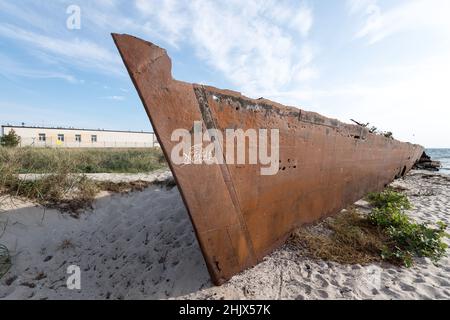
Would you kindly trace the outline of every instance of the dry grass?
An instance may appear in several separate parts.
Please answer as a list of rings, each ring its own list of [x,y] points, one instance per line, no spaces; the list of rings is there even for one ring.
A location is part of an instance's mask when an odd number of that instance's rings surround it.
[[[22,180],[16,175],[10,175],[0,186],[0,195],[4,197],[17,197],[27,199],[47,208],[56,209],[62,212],[67,213],[78,219],[80,213],[84,210],[92,208],[95,198],[100,191],[105,191],[113,193],[120,193],[141,192],[152,185],[156,185],[160,187],[170,188],[176,186],[173,180],[149,182],[145,181],[116,182],[104,181],[95,181],[87,178],[86,176],[60,172],[54,174],[31,180]]]
[[[83,173],[79,173],[82,159],[100,154],[102,155],[95,159],[103,163],[95,168],[109,168],[111,172],[131,161],[139,161],[131,166],[130,172],[139,168],[150,169],[164,167],[165,163],[161,151],[153,150],[125,150],[74,150],[34,149],[12,149],[0,148],[0,195],[5,201],[5,197],[14,197],[25,198],[46,207],[68,213],[77,218],[81,211],[91,208],[96,195],[101,191],[107,191],[115,193],[122,193],[145,190],[151,183],[142,181],[118,183],[108,182],[100,182],[89,179]],[[43,171],[48,173],[37,179],[21,179],[19,174],[25,172],[39,172]],[[151,162],[147,165],[140,163],[147,160]],[[155,161],[150,161],[149,156]],[[124,172],[128,171],[123,167]]]
[[[176,181],[172,178],[170,178],[165,180],[159,181],[157,181],[153,182],[153,184],[160,187],[161,188],[171,189],[177,186]]]
[[[100,181],[96,182],[97,187],[101,190],[110,192],[115,193],[123,193],[136,192],[136,191],[140,192],[144,190],[153,184],[151,182],[139,180],[139,181],[124,182],[120,182]]]
[[[0,195],[5,196],[24,198],[31,200],[47,208],[54,208],[64,212],[68,212],[74,216],[78,216],[78,211],[91,207],[96,194],[100,191],[95,182],[82,175],[75,175],[70,173],[70,163],[65,166],[60,166],[55,168],[55,172],[38,179],[28,180],[20,179],[17,167],[13,161],[9,163],[2,163],[0,169]]]
[[[64,239],[61,244],[60,244],[58,248],[61,250],[64,250],[71,249],[75,248],[75,246],[72,241],[73,240],[68,239]]]
[[[327,218],[319,224],[299,229],[290,238],[289,243],[300,249],[303,255],[313,258],[318,259],[337,262],[343,264],[367,264],[382,261],[381,253],[386,246],[388,240],[379,229],[371,224],[366,217],[353,208],[342,212],[335,216]]]
[[[7,247],[3,245],[0,244],[0,279],[8,272],[11,266],[11,258]]]
[[[156,170],[166,166],[164,157],[159,149],[128,150],[124,149],[90,150],[48,149],[29,149],[0,148],[0,196],[26,198],[48,208],[54,208],[78,218],[80,211],[91,208],[96,195],[101,191],[107,191],[115,193],[123,193],[143,190],[151,185],[151,183],[142,181],[118,183],[93,181],[85,176],[84,172],[144,172]],[[24,173],[47,173],[41,177],[34,179],[21,179],[19,174]]]
[[[322,260],[333,261],[344,264],[367,264],[375,262],[385,261],[395,265],[409,267],[414,264],[414,259],[418,257],[427,257],[436,262],[446,255],[447,245],[443,240],[450,235],[446,234],[447,224],[438,221],[435,227],[413,221],[405,212],[412,207],[406,195],[391,188],[386,188],[382,193],[370,193],[367,198],[372,208],[369,214],[362,214],[354,208],[346,210],[335,216],[331,217],[316,225],[300,229],[291,236],[290,243],[299,248],[303,255]]]
[[[151,172],[168,166],[161,149],[157,148],[139,149],[69,149],[47,148],[0,148],[0,163],[7,162],[14,158],[20,173],[51,173],[62,163],[70,163],[71,167],[72,173],[134,173]]]
[[[176,186],[175,180],[171,179],[166,179],[168,180],[158,181],[159,180],[152,182],[139,180],[137,181],[123,182],[119,182],[101,181],[95,182],[97,186],[100,190],[115,193],[121,193],[140,192],[153,185],[160,186],[158,187],[170,189]]]

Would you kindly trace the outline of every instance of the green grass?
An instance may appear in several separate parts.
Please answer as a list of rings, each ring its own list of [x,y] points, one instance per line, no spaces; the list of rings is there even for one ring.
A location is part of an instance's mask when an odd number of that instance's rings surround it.
[[[13,160],[18,162],[17,167],[20,173],[51,173],[58,169],[58,167],[70,162],[72,173],[139,173],[148,172],[167,167],[166,162],[161,150],[157,148],[141,149],[65,149],[43,148],[0,148],[0,164],[9,162]]]
[[[413,265],[415,257],[427,257],[436,262],[446,255],[447,246],[443,240],[449,236],[446,232],[447,226],[439,221],[434,228],[426,224],[413,222],[404,211],[412,208],[407,196],[390,188],[382,192],[369,194],[367,198],[372,206],[370,214],[363,214],[352,208],[325,220],[319,225],[299,229],[291,236],[290,243],[301,249],[302,254],[314,258],[346,264],[365,264],[384,261],[397,265],[409,267]]]
[[[390,245],[386,246],[382,253],[383,259],[392,261],[403,264],[408,267],[412,265],[414,257],[427,257],[431,259],[435,262],[439,261],[446,253],[447,245],[442,240],[449,235],[446,233],[447,225],[439,221],[435,227],[431,227],[427,224],[414,222],[406,215],[405,211],[412,208],[407,196],[389,188],[381,193],[375,194],[369,194],[368,200],[374,207],[368,218],[373,225],[381,229],[382,233],[390,240]]]
[[[113,183],[97,182],[87,178],[86,173],[140,173],[151,172],[168,166],[160,149],[48,149],[22,148],[0,148],[0,195],[26,198],[48,208],[55,208],[78,217],[78,212],[91,206],[96,194],[102,190],[114,192],[126,192],[145,189],[150,183],[139,182],[129,183]],[[46,174],[36,179],[22,179],[19,174],[41,174]]]

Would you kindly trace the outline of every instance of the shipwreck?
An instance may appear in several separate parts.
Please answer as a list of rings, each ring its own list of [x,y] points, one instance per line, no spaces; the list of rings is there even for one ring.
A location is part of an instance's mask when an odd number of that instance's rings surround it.
[[[370,192],[381,190],[396,178],[405,175],[422,155],[424,147],[402,142],[373,133],[361,126],[348,124],[297,108],[289,107],[264,99],[250,99],[237,92],[174,80],[171,73],[171,61],[165,50],[153,44],[129,35],[113,34],[113,38],[146,110],[178,186],[189,214],[208,269],[214,284],[221,285],[237,273],[255,265],[276,248],[282,245],[293,230],[301,226],[337,213]],[[260,173],[265,166],[259,162],[255,164],[230,163],[225,161],[182,163],[173,160],[171,156],[179,142],[173,140],[173,131],[194,132],[196,123],[200,125],[204,131],[213,129],[224,132],[228,129],[252,129],[277,130],[279,144],[276,174],[266,175]],[[219,148],[217,153],[225,152],[227,147],[223,141],[215,141]],[[225,159],[225,154],[215,154],[216,159]],[[276,139],[271,138],[266,141],[272,145]]]

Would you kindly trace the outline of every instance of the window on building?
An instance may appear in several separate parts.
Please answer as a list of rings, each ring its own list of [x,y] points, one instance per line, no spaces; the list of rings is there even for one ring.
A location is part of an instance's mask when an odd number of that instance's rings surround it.
[[[77,142],[81,142],[81,135],[75,135],[75,141]]]
[[[41,142],[45,142],[46,140],[46,134],[44,133],[40,133],[39,136],[39,141]]]
[[[64,142],[64,134],[58,134],[57,139],[59,140],[57,141]]]
[[[97,135],[91,135],[91,141],[92,143],[96,143],[97,141]]]

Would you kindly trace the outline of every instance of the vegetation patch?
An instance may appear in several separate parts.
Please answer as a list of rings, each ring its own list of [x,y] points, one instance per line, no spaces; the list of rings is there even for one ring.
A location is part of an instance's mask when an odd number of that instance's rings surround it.
[[[97,167],[99,171],[111,171],[118,170],[124,164],[121,159],[126,162],[133,161],[140,157],[142,162],[130,165],[131,171],[135,170],[141,172],[147,170],[151,171],[165,166],[164,157],[160,151],[154,150],[145,150],[150,153],[145,155],[143,150],[81,150],[30,149],[12,149],[0,148],[0,195],[26,198],[47,208],[53,208],[70,214],[77,218],[82,210],[91,208],[96,195],[101,191],[107,191],[115,193],[123,193],[137,191],[142,191],[153,183],[142,181],[116,183],[90,180],[79,168],[83,165],[84,157],[90,157],[96,154],[102,154],[96,158]],[[38,177],[20,177],[20,174],[25,172],[30,173],[44,173]],[[144,165],[145,161],[151,162]]]
[[[370,214],[363,214],[352,208],[347,210],[316,225],[300,229],[291,236],[290,243],[300,248],[304,255],[314,258],[346,264],[366,264],[379,261],[385,261],[397,265],[402,265],[408,267],[412,266],[415,257],[427,257],[436,262],[446,254],[447,245],[442,240],[448,235],[445,231],[447,227],[444,223],[440,222],[434,228],[422,223],[413,222],[404,212],[411,208],[411,204],[405,195],[392,189],[387,189],[381,193],[373,193],[368,196],[368,200],[372,207]]]
[[[21,140],[20,136],[17,135],[14,130],[11,130],[9,133],[4,135],[0,137],[0,146],[8,148],[12,148],[16,147],[20,144]]]
[[[122,182],[98,181],[96,184],[100,190],[106,191],[114,193],[121,193],[140,192],[153,185],[163,188],[171,189],[177,185],[173,179],[167,179],[161,181],[157,180],[152,182],[139,180],[138,181]]]
[[[43,148],[31,148],[0,148],[0,163],[7,163],[13,158],[16,162],[18,172],[23,174],[30,173],[53,173],[55,169],[64,164],[69,163],[73,173],[139,173],[150,172],[167,167],[166,161],[161,149],[157,148],[139,149],[77,149]]]
[[[367,217],[361,214],[355,208],[350,208],[335,216],[326,219],[317,225],[311,226],[297,230],[291,237],[289,242],[300,249],[303,255],[313,258],[345,264],[367,264],[382,261],[381,253],[387,241],[386,237],[368,221]]]
[[[368,218],[371,223],[382,231],[388,238],[391,245],[385,247],[382,253],[383,259],[399,264],[403,264],[408,267],[412,265],[414,257],[427,257],[431,259],[435,262],[439,261],[446,253],[447,246],[443,240],[444,238],[450,236],[446,233],[447,225],[442,222],[438,222],[436,227],[431,227],[427,224],[414,222],[405,214],[405,210],[411,209],[412,207],[406,195],[400,193],[388,188],[384,192],[377,194],[369,194],[368,200],[374,207]]]
[[[15,176],[5,182],[0,189],[0,194],[9,196],[25,198],[33,201],[47,208],[56,209],[62,212],[67,213],[78,219],[80,213],[84,210],[92,208],[93,202],[97,194],[101,191],[105,191],[113,193],[121,193],[140,192],[153,185],[169,188],[174,185],[171,180],[154,182],[142,181],[121,182],[97,181],[92,180],[83,175],[58,173],[31,180],[23,180]]]
[[[8,272],[11,266],[11,259],[8,248],[5,246],[1,244],[0,245],[0,279]]]
[[[153,184],[150,182],[139,180],[140,181],[122,182],[99,181],[96,184],[100,190],[106,191],[114,193],[126,193],[138,191],[140,192],[144,190]]]
[[[62,172],[58,172],[38,179],[28,180],[22,180],[16,175],[12,175],[2,181],[0,188],[0,194],[16,197],[26,198],[35,202],[45,207],[57,209],[63,212],[67,212],[76,217],[78,216],[79,211],[91,207],[94,199],[99,190],[95,182],[82,175],[80,176]]]

